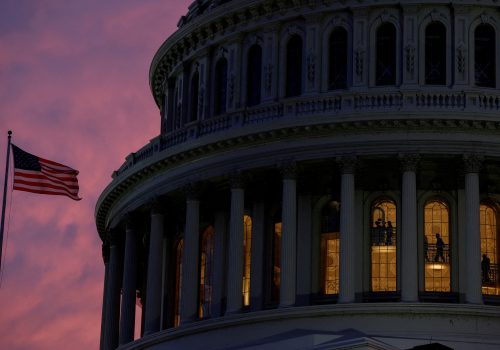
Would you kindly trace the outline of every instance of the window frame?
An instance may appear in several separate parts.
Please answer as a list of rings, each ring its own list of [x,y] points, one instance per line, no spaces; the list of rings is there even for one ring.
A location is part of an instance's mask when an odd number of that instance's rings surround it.
[[[458,215],[458,200],[453,193],[441,190],[438,194],[434,191],[426,191],[421,194],[417,204],[418,264],[418,288],[421,299],[432,298],[436,296],[443,298],[448,297],[458,297],[459,287],[459,269],[461,268],[459,264],[459,241],[463,236],[463,232],[459,234]],[[425,269],[424,246],[424,227],[425,213],[424,209],[426,204],[433,200],[438,200],[443,202],[448,206],[449,224],[449,240],[446,244],[450,244],[450,292],[425,292]]]

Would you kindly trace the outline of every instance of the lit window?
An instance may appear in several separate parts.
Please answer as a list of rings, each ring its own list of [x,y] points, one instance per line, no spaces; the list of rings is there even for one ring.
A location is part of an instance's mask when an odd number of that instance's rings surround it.
[[[244,214],[244,256],[243,291],[243,306],[250,306],[250,288],[251,266],[251,250],[252,228],[252,220],[250,216]]]
[[[199,298],[199,311],[198,313],[200,318],[205,318],[210,316],[212,283],[213,267],[214,236],[214,231],[213,226],[208,226],[203,232],[201,237],[200,266],[200,275]]]
[[[371,291],[376,292],[392,292],[397,290],[397,250],[396,246],[397,232],[397,223],[396,206],[394,202],[386,199],[375,201],[372,207],[371,226],[370,230],[371,242]]]
[[[480,205],[480,226],[481,248],[482,290],[483,294],[492,295],[500,295],[500,288],[498,270],[498,265],[497,240],[498,232],[496,214],[495,210],[490,205]]]
[[[328,86],[329,90],[342,89],[347,87],[347,60],[348,56],[347,51],[347,31],[341,27],[337,27],[332,32],[329,39],[329,79]]]
[[[482,24],[476,27],[474,34],[475,54],[474,52],[475,62],[475,82],[477,86],[486,87],[496,87],[496,72],[495,53],[496,49],[495,44],[496,39],[493,27],[487,24]]]
[[[248,54],[247,77],[247,105],[250,106],[258,105],[261,100],[261,88],[262,66],[262,49],[260,45],[254,44],[250,49]]]
[[[450,246],[449,223],[449,210],[447,205],[441,200],[433,200],[426,203],[424,210],[424,249],[425,271],[425,291],[430,292],[450,292],[451,288],[450,279]]]
[[[440,22],[432,22],[426,27],[425,34],[425,84],[438,85],[442,85],[446,84],[446,27]]]
[[[300,95],[302,92],[302,38],[298,35],[293,35],[289,40],[287,44],[286,51],[286,97],[292,97]]]
[[[340,204],[336,201],[330,201],[324,208],[322,212],[321,235],[321,287],[322,293],[326,295],[339,293],[339,271],[340,239],[339,235],[340,213]]]
[[[376,86],[393,85],[396,83],[396,28],[390,23],[384,23],[377,29],[376,36]]]
[[[182,282],[182,263],[183,243],[183,239],[180,239],[176,245],[175,256],[175,306],[174,323],[175,328],[180,325],[180,301]]]

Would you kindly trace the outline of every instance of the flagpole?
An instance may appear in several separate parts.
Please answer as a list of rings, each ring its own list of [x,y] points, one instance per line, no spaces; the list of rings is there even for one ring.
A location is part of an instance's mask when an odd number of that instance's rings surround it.
[[[0,271],[1,269],[2,258],[3,242],[4,228],[5,214],[6,200],[8,180],[9,162],[10,156],[10,152],[11,138],[12,132],[10,129],[8,132],[7,154],[6,159],[6,166],[4,184],[3,198],[2,211],[0,227]]]

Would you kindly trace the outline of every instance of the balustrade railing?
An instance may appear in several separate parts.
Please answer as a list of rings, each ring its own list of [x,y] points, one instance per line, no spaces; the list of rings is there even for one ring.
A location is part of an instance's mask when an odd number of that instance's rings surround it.
[[[465,93],[461,92],[455,93],[435,93],[427,92],[425,93],[420,93],[416,95],[416,106],[420,108],[442,108],[451,109],[458,108],[462,109],[466,107],[466,102]]]
[[[485,287],[498,287],[500,283],[498,271],[498,264],[490,264],[490,268],[487,272],[487,273],[483,275],[483,279],[482,284]]]
[[[450,246],[446,243],[442,248],[442,250],[437,248],[436,244],[432,244],[428,243],[430,244],[424,244],[424,259],[426,263],[433,263],[437,262],[448,263],[450,262]]]
[[[269,122],[273,120],[309,116],[318,116],[335,118],[343,114],[354,119],[358,113],[373,112],[389,113],[397,111],[412,112],[436,112],[440,113],[445,110],[468,112],[473,113],[492,113],[493,117],[497,117],[500,109],[500,93],[496,92],[486,93],[476,91],[470,92],[451,90],[441,90],[421,92],[403,91],[375,91],[355,92],[349,91],[338,93],[318,94],[314,96],[302,96],[277,102],[269,102],[254,107],[238,109],[219,116],[206,119],[202,121],[189,123],[176,130],[160,135],[138,151],[129,155],[124,163],[113,175],[117,176],[134,165],[150,157],[156,152],[162,151],[184,143],[190,140],[208,135],[220,133],[230,129]],[[471,120],[475,116],[471,113]]]

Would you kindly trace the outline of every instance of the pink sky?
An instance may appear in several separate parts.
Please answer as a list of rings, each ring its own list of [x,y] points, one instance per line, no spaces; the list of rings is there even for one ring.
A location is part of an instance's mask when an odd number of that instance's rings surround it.
[[[91,0],[79,1],[57,0],[1,0],[0,5],[0,180],[3,189],[7,129],[14,130],[13,143],[36,155],[66,164],[79,170],[80,194],[84,199],[78,203],[66,197],[46,196],[8,190],[7,223],[8,230],[5,234],[0,292],[0,348],[12,350],[98,349],[99,340],[104,269],[101,256],[101,243],[94,223],[94,207],[99,194],[111,180],[111,173],[120,166],[127,154],[138,149],[159,133],[159,112],[149,92],[148,71],[152,57],[163,41],[175,30],[178,20],[192,0]]]

